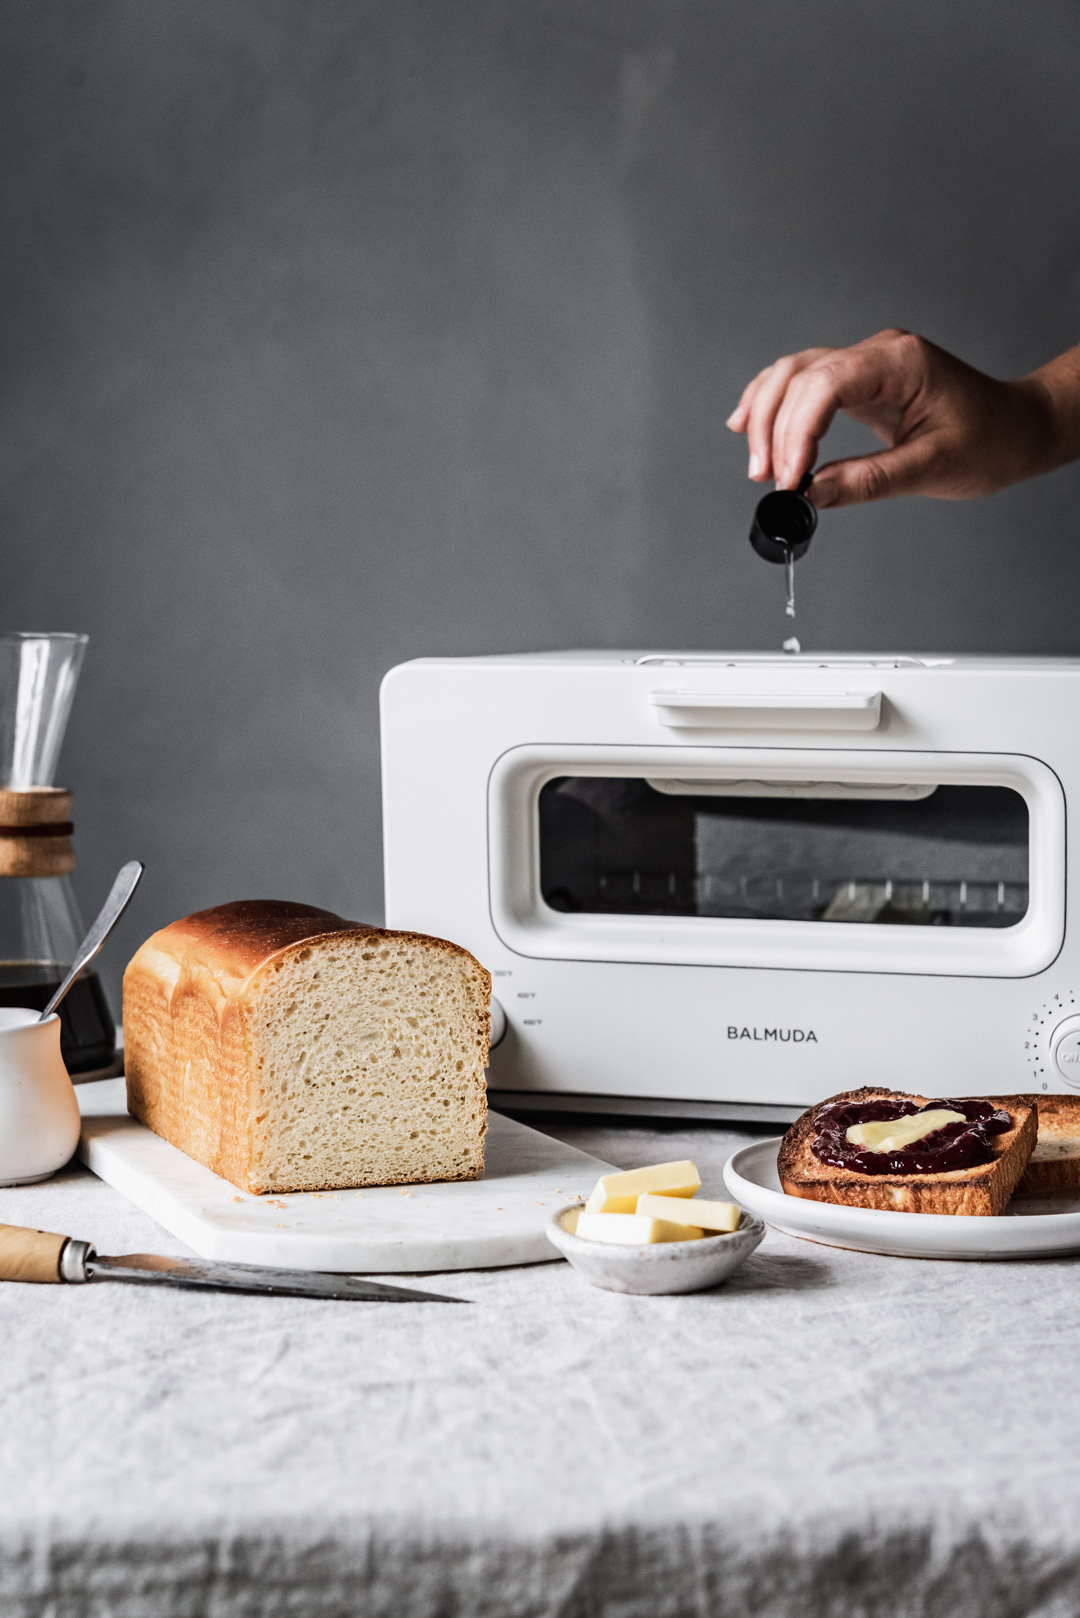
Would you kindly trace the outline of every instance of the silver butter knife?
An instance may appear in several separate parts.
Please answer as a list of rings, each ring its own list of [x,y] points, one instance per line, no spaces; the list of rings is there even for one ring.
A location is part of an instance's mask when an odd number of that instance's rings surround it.
[[[463,1303],[468,1300],[390,1285],[345,1274],[282,1270],[258,1266],[168,1257],[152,1254],[100,1255],[89,1242],[12,1225],[0,1225],[0,1280],[77,1284],[111,1280],[189,1288],[225,1290],[260,1294],[362,1301]]]

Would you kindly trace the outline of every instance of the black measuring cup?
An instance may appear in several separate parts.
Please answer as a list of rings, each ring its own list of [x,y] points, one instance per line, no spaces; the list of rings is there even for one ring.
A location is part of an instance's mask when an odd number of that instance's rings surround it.
[[[769,562],[784,564],[800,559],[808,549],[817,525],[818,513],[805,494],[814,474],[808,471],[801,480],[796,490],[775,490],[765,495],[757,505],[749,537],[752,546],[758,555]]]

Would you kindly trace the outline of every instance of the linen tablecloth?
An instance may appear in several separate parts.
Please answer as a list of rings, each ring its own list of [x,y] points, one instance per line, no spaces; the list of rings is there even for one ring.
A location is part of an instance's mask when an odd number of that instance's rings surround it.
[[[562,1618],[788,1618],[846,1614],[1062,1618],[1080,1613],[1080,1273],[1074,1260],[973,1264],[877,1258],[769,1235],[728,1285],[701,1296],[635,1299],[590,1288],[564,1263],[440,1276],[437,1288],[472,1299],[472,1306],[361,1304],[191,1293],[110,1283],[81,1288],[0,1285],[3,1487],[0,1493],[0,1613],[14,1618]],[[41,1186],[0,1191],[0,1219],[90,1238],[105,1252],[185,1250],[117,1193],[77,1166]],[[530,1117],[566,1140],[623,1167],[690,1155],[715,1193],[726,1156],[752,1135],[705,1126],[660,1126]]]

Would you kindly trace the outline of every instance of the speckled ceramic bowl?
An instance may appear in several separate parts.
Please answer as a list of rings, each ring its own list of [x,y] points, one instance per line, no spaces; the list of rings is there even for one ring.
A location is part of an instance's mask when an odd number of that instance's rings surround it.
[[[629,1294],[652,1295],[688,1293],[713,1288],[728,1278],[759,1245],[765,1233],[765,1223],[744,1211],[738,1230],[692,1241],[622,1246],[579,1237],[566,1228],[563,1221],[571,1212],[579,1212],[584,1204],[578,1202],[562,1208],[547,1222],[546,1231],[549,1240],[590,1284],[606,1289]]]

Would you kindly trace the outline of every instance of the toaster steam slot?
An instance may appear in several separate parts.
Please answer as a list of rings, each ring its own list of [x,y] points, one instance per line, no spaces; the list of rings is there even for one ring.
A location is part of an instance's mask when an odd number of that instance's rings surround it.
[[[852,691],[836,692],[654,690],[649,696],[660,723],[671,728],[721,729],[719,728],[870,731],[878,728],[881,718],[881,693]]]
[[[920,801],[933,795],[938,789],[936,783],[902,782],[837,782],[822,780],[711,779],[704,777],[646,777],[647,783],[654,791],[673,796],[841,800]]]

